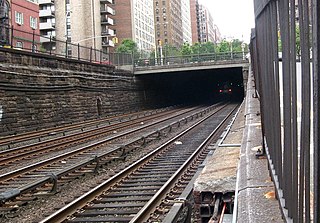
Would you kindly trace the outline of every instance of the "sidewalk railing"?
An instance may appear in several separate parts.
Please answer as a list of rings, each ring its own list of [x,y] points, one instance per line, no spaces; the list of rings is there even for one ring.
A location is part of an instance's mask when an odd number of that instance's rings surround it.
[[[266,155],[268,159],[270,172],[276,187],[276,194],[282,209],[283,216],[286,222],[320,222],[320,179],[319,166],[320,162],[319,111],[319,55],[320,33],[319,27],[320,17],[319,12],[320,0],[307,0],[301,1],[289,0],[265,1],[255,0],[255,9],[256,27],[252,34],[251,45],[251,52],[252,66],[256,82],[255,86],[259,97],[261,108],[262,126],[264,151],[261,155]],[[297,59],[301,54],[301,60]]]
[[[143,58],[135,59],[134,61],[134,65],[135,67],[156,66],[166,66],[184,64],[188,64],[205,62],[220,61],[226,61],[243,60],[247,60],[246,56],[248,52],[224,52],[222,53],[217,53],[199,54],[195,54],[176,56],[166,56],[154,58]]]
[[[27,51],[35,53],[52,55],[53,56],[61,57],[83,61],[102,64],[108,64],[117,66],[126,65],[132,65],[133,63],[132,54],[124,53],[108,53],[104,52],[100,49],[96,49],[92,47],[88,47],[84,46],[79,43],[71,43],[68,39],[64,40],[59,40],[54,36],[48,35],[46,36],[40,35],[34,32],[30,33],[23,30],[16,29],[12,27],[0,25],[1,32],[0,33],[0,45],[3,47]]]

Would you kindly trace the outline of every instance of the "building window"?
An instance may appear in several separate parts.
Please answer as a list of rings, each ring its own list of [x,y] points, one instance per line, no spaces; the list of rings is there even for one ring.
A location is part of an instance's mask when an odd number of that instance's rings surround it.
[[[23,13],[22,13],[15,11],[15,21],[17,24],[22,25],[23,23]]]
[[[30,17],[30,27],[33,29],[37,29],[37,18],[35,18],[31,16]]]
[[[23,43],[19,41],[17,42],[16,43],[16,48],[23,48]]]

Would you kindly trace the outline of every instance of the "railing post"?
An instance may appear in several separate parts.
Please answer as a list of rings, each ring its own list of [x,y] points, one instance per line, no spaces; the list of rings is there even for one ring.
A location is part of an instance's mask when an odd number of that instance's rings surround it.
[[[49,53],[51,56],[52,52],[52,36],[50,34],[50,42],[49,47],[50,45],[49,49]]]
[[[32,52],[35,52],[35,32],[33,29],[33,35],[32,44],[31,48]]]
[[[90,47],[90,62],[92,62],[92,47]]]
[[[134,53],[132,52],[131,56],[133,68],[135,67],[134,58]]]
[[[65,58],[69,57],[68,56],[68,40],[66,40],[65,44],[66,42],[65,47]]]
[[[13,43],[14,33],[14,29],[12,24],[11,29],[11,48],[13,48]]]
[[[80,56],[81,58],[80,53],[80,44],[78,42],[77,46],[78,50],[78,60],[80,60]]]
[[[98,51],[100,52],[100,65],[102,61],[102,57],[103,53],[102,50]]]

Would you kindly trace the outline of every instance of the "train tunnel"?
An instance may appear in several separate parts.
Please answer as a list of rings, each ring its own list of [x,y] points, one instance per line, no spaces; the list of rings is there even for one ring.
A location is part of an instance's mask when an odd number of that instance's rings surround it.
[[[242,67],[236,67],[234,68],[214,69],[190,71],[184,72],[186,71],[165,73],[147,74],[136,76],[137,80],[140,81],[143,87],[144,95],[146,101],[151,102],[151,106],[154,107],[176,105],[189,105],[209,103],[228,100],[237,101],[242,101],[245,93],[244,90],[244,84],[243,71]]]

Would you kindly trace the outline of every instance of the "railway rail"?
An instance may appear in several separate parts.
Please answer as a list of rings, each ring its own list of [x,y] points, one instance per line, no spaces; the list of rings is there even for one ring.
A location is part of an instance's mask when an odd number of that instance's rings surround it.
[[[205,158],[209,150],[208,147],[214,140],[217,140],[228,120],[235,110],[238,105],[226,105],[216,110],[209,115],[202,118],[194,124],[142,158],[112,177],[51,215],[41,221],[41,223],[56,222],[157,222],[161,222],[173,203],[172,201],[179,196],[202,162]]]
[[[63,149],[81,144],[97,139],[106,137],[127,128],[135,128],[140,127],[142,123],[150,122],[152,120],[157,120],[162,121],[161,118],[165,118],[174,111],[164,111],[164,112],[157,114],[145,116],[138,118],[132,119],[132,118],[124,120],[114,124],[109,124],[105,126],[95,128],[84,131],[74,133],[69,135],[47,140],[40,142],[11,149],[0,151],[0,172],[1,174],[1,169],[5,169],[7,163],[11,166],[18,165],[22,159],[28,159],[26,160],[34,159],[45,154],[54,151],[56,152]],[[182,109],[184,110],[177,109],[179,110],[174,112],[178,115],[182,112],[183,113],[194,110],[195,109]]]
[[[114,116],[98,119],[90,120],[79,123],[70,124],[63,126],[35,131],[31,132],[23,133],[16,135],[10,135],[1,137],[0,142],[0,147],[2,150],[15,148],[18,145],[29,144],[34,141],[42,141],[48,138],[58,137],[62,135],[63,136],[70,132],[80,130],[84,131],[84,129],[97,128],[100,126],[104,126],[107,122],[110,126],[111,123],[119,123],[124,121],[156,114],[169,110],[173,109],[173,107],[169,107],[167,108],[138,112],[134,112],[129,114],[125,114]]]
[[[13,171],[0,175],[0,201],[10,210],[10,201],[15,198],[27,192],[33,191],[41,186],[44,186],[48,193],[53,192],[57,189],[57,181],[64,181],[68,182],[78,176],[88,172],[93,172],[101,165],[116,160],[125,158],[127,154],[139,148],[143,147],[149,142],[169,132],[174,128],[180,126],[204,115],[204,114],[218,106],[216,105],[209,108],[201,110],[181,119],[181,112],[170,117],[166,125],[155,130],[150,131],[146,134],[132,139],[120,145],[116,142],[115,144],[109,144],[111,139],[119,138],[129,134],[142,128],[153,125],[157,122],[137,128],[115,136],[78,148],[67,153],[63,153],[58,156],[53,157]],[[186,109],[190,112],[194,112],[194,109]],[[172,119],[174,117],[179,120],[173,122]],[[186,111],[184,111],[185,116]]]

